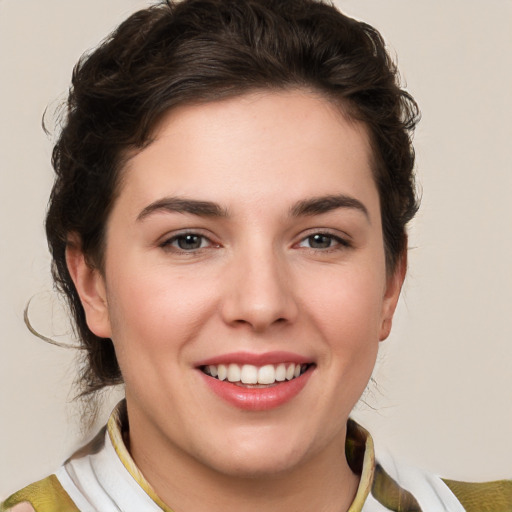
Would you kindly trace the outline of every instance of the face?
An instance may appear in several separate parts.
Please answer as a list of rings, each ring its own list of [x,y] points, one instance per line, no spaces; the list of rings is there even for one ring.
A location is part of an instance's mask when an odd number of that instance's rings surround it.
[[[386,272],[378,193],[371,173],[369,141],[363,126],[346,120],[337,108],[324,99],[304,91],[254,94],[171,111],[158,128],[154,142],[130,160],[123,171],[122,186],[107,225],[105,267],[101,275],[67,258],[84,303],[89,326],[98,336],[112,337],[126,386],[132,444],[154,453],[174,453],[224,474],[255,474],[290,470],[344,446],[346,419],[369,381],[380,341],[387,336],[402,280],[400,271],[389,277]]]

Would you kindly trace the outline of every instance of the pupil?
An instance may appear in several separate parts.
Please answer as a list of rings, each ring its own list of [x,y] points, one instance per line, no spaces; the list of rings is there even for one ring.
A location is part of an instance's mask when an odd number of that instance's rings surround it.
[[[196,249],[200,248],[201,244],[201,237],[197,235],[184,235],[178,239],[178,245],[181,249],[185,250]]]
[[[320,234],[317,234],[310,237],[309,238],[310,246],[313,248],[326,248],[330,247],[331,243],[331,238],[328,236]]]

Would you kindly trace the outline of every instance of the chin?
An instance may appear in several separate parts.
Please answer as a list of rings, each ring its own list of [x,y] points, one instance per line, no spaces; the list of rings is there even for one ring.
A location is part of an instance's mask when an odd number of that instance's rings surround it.
[[[221,461],[217,460],[215,469],[220,473],[232,478],[245,479],[264,479],[270,477],[274,477],[291,472],[299,466],[303,458],[299,453],[286,454],[282,453],[278,454],[274,453],[263,452],[259,449],[258,453],[248,453],[244,451],[239,452],[235,451],[231,453],[229,458]]]
[[[216,445],[224,445],[214,453],[203,454],[209,459],[209,466],[217,472],[231,477],[249,479],[271,477],[292,472],[312,457],[316,452],[321,450],[317,442],[304,432],[291,434],[292,428],[285,429],[268,427],[260,427],[260,429],[250,429],[239,432],[226,433],[225,441]]]

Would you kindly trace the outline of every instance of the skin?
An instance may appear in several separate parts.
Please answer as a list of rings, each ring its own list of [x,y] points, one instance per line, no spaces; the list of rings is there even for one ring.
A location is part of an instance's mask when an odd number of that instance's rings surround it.
[[[346,119],[332,103],[308,91],[263,92],[211,103],[174,109],[159,125],[153,143],[131,158],[123,172],[122,187],[107,224],[105,266],[102,273],[88,266],[77,244],[68,249],[68,264],[84,306],[89,327],[99,336],[112,338],[125,382],[130,426],[130,452],[148,481],[175,512],[243,510],[294,511],[307,507],[322,511],[348,510],[359,481],[349,468],[344,455],[347,417],[369,381],[380,341],[387,337],[405,273],[405,257],[394,272],[386,272],[379,200],[370,165],[370,147],[364,126]],[[243,411],[214,394],[197,368],[198,361],[239,350],[253,354],[284,350],[306,357],[315,364],[303,390],[284,405],[265,411]],[[223,216],[200,215],[157,207],[164,198],[177,198],[216,202]],[[351,198],[364,208],[347,205],[319,213],[291,214],[302,202],[333,195]],[[201,235],[199,249],[181,250],[183,230]],[[312,236],[323,234],[320,247]]]

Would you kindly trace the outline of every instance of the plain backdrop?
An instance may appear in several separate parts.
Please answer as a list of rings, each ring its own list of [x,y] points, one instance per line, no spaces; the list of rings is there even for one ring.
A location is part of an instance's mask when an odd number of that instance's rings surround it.
[[[348,14],[378,27],[398,60],[404,82],[421,106],[423,118],[416,135],[418,180],[423,194],[422,208],[410,231],[410,269],[391,337],[382,345],[375,380],[354,415],[371,430],[378,444],[412,463],[449,478],[475,480],[512,477],[512,0],[340,0],[337,4]],[[65,341],[67,328],[49,276],[49,262],[42,224],[52,178],[50,155],[55,133],[46,136],[40,125],[46,107],[51,111],[64,99],[73,64],[85,50],[92,47],[131,12],[149,3],[141,0],[0,0],[0,407],[0,497],[53,471],[83,440],[71,386],[75,370],[74,351],[57,348],[33,337],[23,324],[23,309],[31,298],[31,317],[37,330]],[[110,396],[98,424],[104,422],[112,403],[120,397],[120,391]]]

